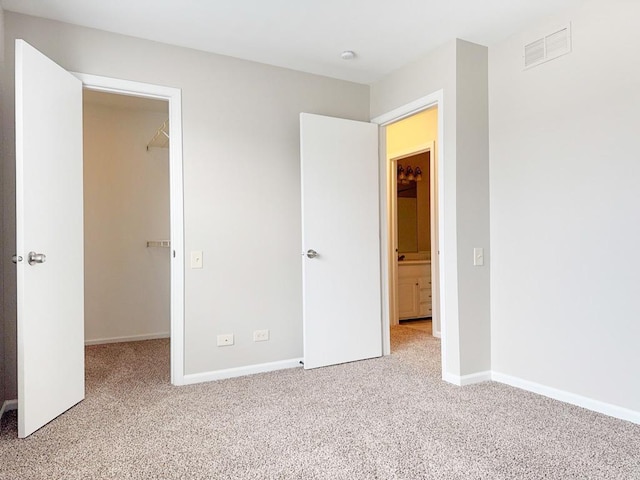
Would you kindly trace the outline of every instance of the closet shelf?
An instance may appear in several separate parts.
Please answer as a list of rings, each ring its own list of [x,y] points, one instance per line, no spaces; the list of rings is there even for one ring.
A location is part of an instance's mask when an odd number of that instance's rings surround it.
[[[154,247],[166,248],[170,248],[170,241],[168,240],[151,240],[147,241],[147,248]]]
[[[169,148],[169,120],[167,119],[158,129],[152,138],[147,145],[147,152],[151,147],[164,148]]]

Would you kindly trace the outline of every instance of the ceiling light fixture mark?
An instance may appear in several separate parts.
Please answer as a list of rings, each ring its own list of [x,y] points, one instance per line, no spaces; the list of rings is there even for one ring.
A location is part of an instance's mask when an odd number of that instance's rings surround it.
[[[347,51],[343,51],[340,56],[344,60],[351,60],[355,58],[356,56],[355,52],[350,50],[345,50]]]

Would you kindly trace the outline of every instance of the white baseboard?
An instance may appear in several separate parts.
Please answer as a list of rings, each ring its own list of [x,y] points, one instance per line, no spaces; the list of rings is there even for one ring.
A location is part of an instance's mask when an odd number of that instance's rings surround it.
[[[287,360],[247,366],[214,371],[194,374],[188,374],[184,376],[184,385],[187,385],[236,377],[298,367],[302,366],[301,362],[303,358],[296,358]]]
[[[491,372],[491,380],[505,384],[561,401],[593,411],[631,422],[636,424],[640,424],[640,412],[599,401],[586,397],[540,384],[497,372]]]
[[[492,371],[484,371],[472,374],[460,376],[455,375],[447,373],[443,374],[443,380],[458,386],[464,386],[482,382],[489,381],[492,379]]]
[[[160,332],[162,333],[149,334],[115,337],[108,338],[94,339],[85,340],[85,345],[94,345],[114,343],[118,343],[138,341],[166,338],[170,337],[170,332]]]
[[[432,335],[437,338],[441,338],[441,332],[439,331],[433,331]]]
[[[2,405],[2,407],[0,407],[0,418],[2,418],[3,414],[6,412],[13,410],[17,410],[18,406],[18,401],[16,400],[6,400]]]

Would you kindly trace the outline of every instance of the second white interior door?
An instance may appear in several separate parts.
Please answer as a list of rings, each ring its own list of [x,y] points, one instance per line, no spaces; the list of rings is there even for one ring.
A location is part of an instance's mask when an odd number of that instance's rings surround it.
[[[304,364],[305,368],[313,368],[381,356],[382,352],[378,151],[378,126],[373,124],[302,113],[301,118],[301,157],[302,183]]]

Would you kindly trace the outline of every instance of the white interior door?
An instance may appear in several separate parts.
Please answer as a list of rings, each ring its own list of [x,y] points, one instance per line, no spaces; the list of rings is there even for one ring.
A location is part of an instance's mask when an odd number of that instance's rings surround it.
[[[17,245],[18,421],[19,437],[26,437],[84,398],[84,312],[83,257],[82,86],[80,81],[25,42],[16,40],[16,185]],[[44,255],[31,262],[29,251]]]
[[[303,274],[304,365],[307,369],[382,356],[379,196],[378,155],[378,126],[373,124],[302,113],[301,118],[301,142]]]

